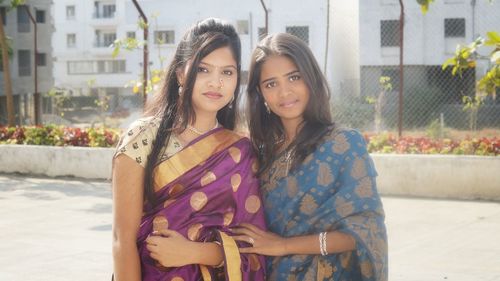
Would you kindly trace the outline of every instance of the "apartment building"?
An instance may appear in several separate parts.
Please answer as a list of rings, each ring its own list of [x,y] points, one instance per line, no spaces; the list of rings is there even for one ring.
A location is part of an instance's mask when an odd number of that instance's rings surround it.
[[[3,22],[5,34],[10,39],[12,51],[12,55],[10,59],[10,70],[16,117],[20,123],[34,123],[33,95],[35,87],[34,75],[36,67],[38,78],[38,93],[48,92],[52,88],[54,81],[52,73],[53,65],[53,52],[51,39],[54,30],[53,26],[51,8],[52,0],[28,0],[24,5],[12,10],[8,8],[9,1],[5,1],[0,7],[0,14]],[[3,66],[0,63],[0,124],[6,124],[6,100],[4,86]],[[28,9],[35,20],[37,27],[37,50],[35,54],[34,38],[34,25],[27,11]],[[35,55],[37,57],[35,66]]]

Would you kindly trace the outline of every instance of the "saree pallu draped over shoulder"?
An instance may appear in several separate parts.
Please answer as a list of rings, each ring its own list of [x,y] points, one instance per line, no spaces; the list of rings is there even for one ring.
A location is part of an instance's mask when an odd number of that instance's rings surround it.
[[[161,281],[222,280],[236,281],[245,280],[265,280],[264,258],[253,254],[240,254],[237,246],[242,246],[230,237],[231,233],[229,229],[243,222],[255,224],[265,229],[263,209],[260,198],[258,181],[255,177],[256,164],[249,140],[220,127],[195,140],[183,149],[155,167],[154,187],[159,203],[154,206],[146,202],[137,241],[141,262],[142,276],[144,281],[163,280]],[[216,242],[222,245],[224,253],[224,266],[219,268],[199,265],[189,265],[172,268],[163,267],[150,257],[145,240],[153,232],[162,229],[168,229],[177,231],[192,241],[203,242]]]
[[[376,188],[376,172],[362,135],[353,130],[331,128],[314,152],[308,155],[301,165],[292,171],[288,171],[285,155],[278,156],[268,171],[261,176],[263,199],[269,230],[286,237],[315,234],[326,231],[339,231],[351,235],[356,241],[356,250],[339,254],[319,255],[293,255],[281,257],[268,258],[268,280],[337,280],[341,281],[358,280],[362,281],[387,280],[387,240],[382,203]]]

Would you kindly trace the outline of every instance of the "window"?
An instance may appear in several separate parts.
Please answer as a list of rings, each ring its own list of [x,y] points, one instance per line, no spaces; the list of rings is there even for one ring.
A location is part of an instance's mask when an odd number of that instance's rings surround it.
[[[30,76],[31,74],[31,61],[30,50],[18,50],[18,66],[19,76]]]
[[[17,16],[18,32],[30,32],[30,20],[28,15],[26,11],[26,6],[24,5],[17,7]]]
[[[113,18],[116,10],[116,8],[114,4],[110,4],[112,5],[103,5],[102,12],[102,17],[105,18]]]
[[[46,57],[46,53],[37,53],[37,66],[46,66],[47,64]]]
[[[104,33],[103,36],[103,45],[107,47],[108,46],[112,44],[113,44],[116,39],[116,33]]]
[[[113,44],[116,39],[116,33],[114,32],[98,30],[96,30],[95,33],[95,41],[94,46],[97,47],[107,47]]]
[[[309,44],[309,27],[307,26],[287,26],[286,29],[286,33],[292,34],[293,35],[301,39],[308,44]]]
[[[249,34],[249,24],[247,20],[238,20],[237,23],[236,28],[238,33],[244,35]]]
[[[73,5],[71,6],[66,6],[66,16],[67,20],[74,20],[75,18],[75,6]]]
[[[6,18],[6,8],[4,7],[0,7],[0,15],[2,19],[2,20],[4,27],[7,23]]]
[[[155,44],[174,44],[175,42],[175,34],[174,30],[167,30],[165,31],[155,31],[154,34],[154,40]]]
[[[93,62],[91,61],[69,61],[67,62],[68,68],[67,70],[68,74],[90,74],[95,73],[93,70]]]
[[[76,34],[72,33],[73,34],[67,34],[67,48],[75,48],[76,46]]]
[[[89,74],[101,74],[122,73],[126,73],[126,64],[125,60],[100,60],[96,61],[67,61],[67,70],[68,74],[72,75]]]
[[[259,40],[261,40],[267,35],[266,32],[266,28],[264,27],[259,27],[258,30],[258,36]]]
[[[44,10],[36,10],[36,22],[39,23],[45,23],[46,21],[46,15]]]
[[[136,37],[136,33],[135,31],[131,31],[126,33],[126,38],[133,39],[137,38]]]
[[[95,1],[94,4],[94,18],[114,18],[116,9],[116,5],[114,4],[103,4],[99,1]]]
[[[381,47],[395,47],[399,46],[399,21],[397,20],[382,20],[381,23],[380,35],[381,41]]]
[[[465,19],[463,18],[450,18],[444,20],[445,30],[445,36],[446,38],[451,37],[465,37]]]

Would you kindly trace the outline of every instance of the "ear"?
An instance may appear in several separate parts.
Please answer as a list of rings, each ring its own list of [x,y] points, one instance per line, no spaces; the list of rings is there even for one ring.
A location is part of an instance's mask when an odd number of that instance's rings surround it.
[[[186,74],[185,73],[185,69],[183,66],[182,68],[178,68],[176,71],[177,81],[178,79],[179,86],[183,86],[184,84]]]

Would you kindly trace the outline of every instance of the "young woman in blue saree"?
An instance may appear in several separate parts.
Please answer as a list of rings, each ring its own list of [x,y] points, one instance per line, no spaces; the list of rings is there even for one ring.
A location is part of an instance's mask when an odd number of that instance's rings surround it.
[[[251,224],[243,223],[235,230],[237,240],[250,242],[254,247],[239,249],[243,253],[255,253],[268,256],[267,262],[268,280],[387,280],[387,242],[383,208],[376,186],[376,172],[362,135],[355,130],[343,128],[332,122],[329,99],[330,95],[327,83],[309,47],[298,38],[287,34],[277,34],[266,37],[257,47],[252,56],[248,88],[250,115],[249,129],[254,148],[257,152],[260,166],[260,176],[263,199],[269,232]]]

